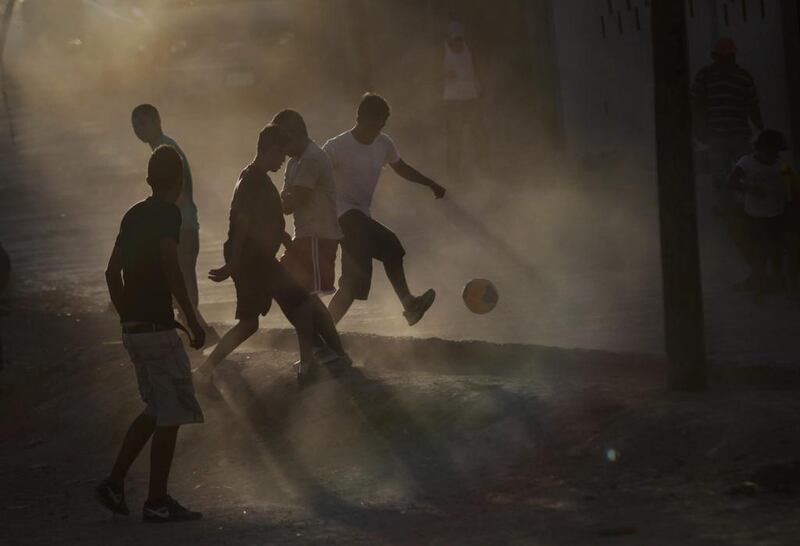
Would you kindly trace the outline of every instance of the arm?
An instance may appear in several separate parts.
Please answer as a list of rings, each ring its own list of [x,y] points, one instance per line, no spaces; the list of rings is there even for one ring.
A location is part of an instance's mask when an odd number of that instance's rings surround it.
[[[284,214],[288,215],[293,214],[297,211],[309,206],[312,198],[313,192],[310,188],[299,186],[294,186],[291,188],[284,188],[281,195],[283,210]]]
[[[112,303],[117,313],[121,316],[124,305],[124,285],[122,279],[122,259],[119,247],[115,245],[109,260],[105,274],[107,284]]]
[[[249,228],[249,221],[246,215],[239,214],[233,219],[235,226],[231,242],[231,255],[229,260],[221,267],[209,271],[208,278],[214,282],[223,282],[239,271],[243,249]]]
[[[395,172],[401,177],[413,183],[422,185],[431,189],[437,199],[441,199],[446,194],[446,189],[421,173],[401,159],[400,158],[397,162],[389,164]]]
[[[739,191],[748,191],[752,188],[745,182],[746,177],[746,173],[742,168],[737,166],[733,170],[730,174],[728,178],[727,184],[731,189]]]
[[[178,260],[177,249],[177,243],[172,237],[165,237],[160,240],[159,244],[161,260],[168,283],[171,291],[188,321],[188,325],[192,333],[193,338],[190,343],[192,347],[198,349],[202,348],[205,340],[205,333],[197,319],[194,307],[190,301]]]

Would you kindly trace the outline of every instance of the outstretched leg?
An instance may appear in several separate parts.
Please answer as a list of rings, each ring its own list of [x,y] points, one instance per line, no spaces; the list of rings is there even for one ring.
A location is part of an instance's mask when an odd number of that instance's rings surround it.
[[[209,374],[231,353],[258,330],[258,318],[252,319],[242,319],[222,337],[219,343],[203,365],[197,371],[202,374]]]
[[[339,322],[347,312],[355,300],[355,298],[350,290],[345,288],[339,288],[329,303],[328,310],[335,326]]]
[[[384,261],[384,268],[388,278],[395,292],[402,303],[403,307],[407,309],[409,305],[413,302],[414,298],[410,292],[407,282],[402,257],[395,259]]]

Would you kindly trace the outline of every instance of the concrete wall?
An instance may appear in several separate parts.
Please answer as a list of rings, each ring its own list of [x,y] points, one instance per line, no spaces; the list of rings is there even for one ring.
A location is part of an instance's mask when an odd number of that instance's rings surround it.
[[[616,155],[640,160],[646,168],[652,167],[654,160],[654,139],[652,56],[649,0],[559,0],[552,2],[564,129],[568,149],[579,157],[600,160]],[[719,36],[731,36],[738,44],[740,64],[751,72],[756,80],[766,124],[790,134],[782,9],[781,0],[687,0],[690,62],[693,73],[710,62],[709,49]]]

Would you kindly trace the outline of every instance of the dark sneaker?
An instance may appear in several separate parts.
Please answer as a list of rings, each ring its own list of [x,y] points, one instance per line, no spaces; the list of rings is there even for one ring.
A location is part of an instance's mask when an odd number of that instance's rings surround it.
[[[404,316],[411,327],[421,320],[426,312],[433,304],[435,300],[436,294],[433,289],[429,289],[421,296],[415,298],[408,306],[404,312]]]
[[[298,383],[302,386],[311,383],[316,377],[319,365],[315,360],[307,361],[298,360],[293,365]]]
[[[188,510],[168,495],[159,500],[145,502],[143,509],[143,514],[142,518],[144,522],[153,523],[178,522],[187,521],[194,521],[202,519],[202,513]]]
[[[335,362],[339,360],[339,355],[332,349],[326,345],[314,350],[314,358],[319,364],[324,365],[330,364]]]
[[[96,486],[95,491],[97,500],[112,512],[116,514],[127,515],[130,513],[125,501],[124,490],[122,487],[112,484],[107,479]]]

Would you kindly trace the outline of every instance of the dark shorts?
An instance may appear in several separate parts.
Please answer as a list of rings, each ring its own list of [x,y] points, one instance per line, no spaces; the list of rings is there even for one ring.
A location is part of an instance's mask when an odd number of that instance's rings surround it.
[[[261,263],[243,263],[240,272],[233,278],[236,290],[237,303],[236,308],[236,320],[243,320],[257,319],[259,315],[266,315],[274,298],[283,310],[295,308],[308,298],[308,292],[295,282],[286,270],[276,259],[272,258]]]
[[[332,293],[334,289],[336,256],[338,251],[339,241],[314,237],[301,237],[294,239],[291,247],[287,249],[280,261],[295,281],[310,293],[319,295]]]
[[[342,243],[342,275],[339,282],[340,288],[349,292],[355,299],[366,300],[370,292],[372,273],[372,259],[384,262],[402,259],[405,255],[405,250],[396,235],[386,227],[358,210],[350,210],[343,214],[338,220],[344,236]]]

